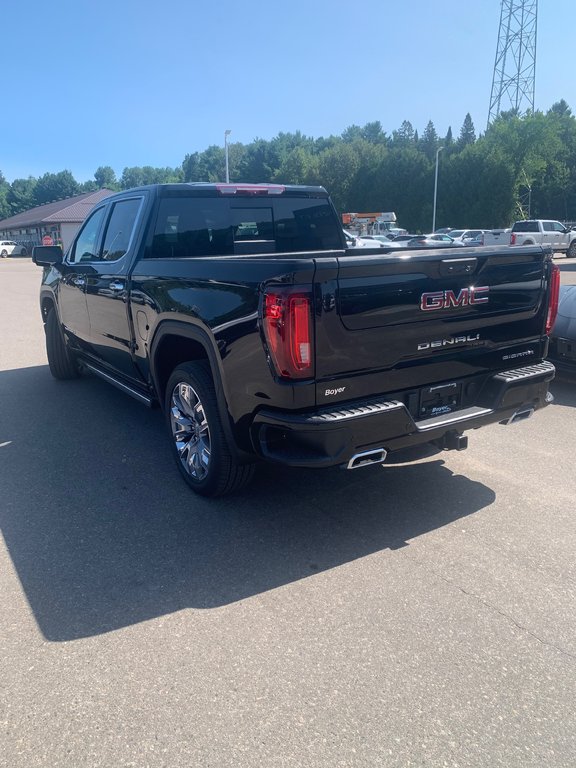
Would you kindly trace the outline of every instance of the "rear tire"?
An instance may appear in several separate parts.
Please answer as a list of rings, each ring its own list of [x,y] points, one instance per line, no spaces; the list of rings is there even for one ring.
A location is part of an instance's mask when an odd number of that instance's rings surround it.
[[[241,489],[251,481],[255,470],[254,464],[240,464],[228,445],[221,421],[209,365],[205,362],[188,362],[182,364],[172,372],[166,388],[165,411],[172,447],[178,468],[184,479],[197,494],[208,497],[222,496]]]
[[[46,337],[46,348],[49,366],[53,377],[60,380],[68,380],[76,378],[80,375],[76,362],[66,346],[55,308],[51,308],[48,313],[45,327]]]
[[[7,258],[8,254],[7,250],[2,250],[0,254],[1,257],[3,258]]]

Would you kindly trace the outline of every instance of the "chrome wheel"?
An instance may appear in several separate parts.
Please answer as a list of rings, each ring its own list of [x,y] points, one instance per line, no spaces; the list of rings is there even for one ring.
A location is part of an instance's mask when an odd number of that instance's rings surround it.
[[[193,478],[200,481],[207,477],[210,466],[211,454],[211,441],[210,430],[206,416],[205,409],[195,389],[187,383],[181,382],[174,387],[171,395],[170,414],[171,428],[177,454],[183,469]]]
[[[188,485],[201,496],[214,497],[228,494],[245,486],[251,479],[254,473],[254,465],[239,462],[231,447],[231,443],[224,430],[210,366],[207,360],[181,362],[173,371],[167,383],[164,402],[166,422],[172,441],[172,447],[179,471]]]

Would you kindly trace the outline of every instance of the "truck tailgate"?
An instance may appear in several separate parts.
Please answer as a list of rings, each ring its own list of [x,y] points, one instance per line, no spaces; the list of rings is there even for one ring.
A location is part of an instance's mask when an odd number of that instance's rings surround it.
[[[322,284],[324,309],[333,306],[333,311],[324,311],[318,324],[316,345],[317,401],[325,401],[324,392],[345,388],[336,400],[412,386],[415,378],[424,383],[428,383],[526,364],[541,358],[543,329],[546,311],[544,287],[548,252],[540,247],[506,248],[479,248],[440,250],[383,255],[347,256],[339,258],[337,285]],[[415,377],[415,365],[422,368]]]

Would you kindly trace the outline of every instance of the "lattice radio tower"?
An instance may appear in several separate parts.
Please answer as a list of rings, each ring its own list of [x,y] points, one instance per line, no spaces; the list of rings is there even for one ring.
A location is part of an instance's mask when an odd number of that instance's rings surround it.
[[[502,0],[497,49],[494,68],[488,122],[489,125],[502,111],[514,110],[519,116],[534,110],[537,22],[537,0]]]

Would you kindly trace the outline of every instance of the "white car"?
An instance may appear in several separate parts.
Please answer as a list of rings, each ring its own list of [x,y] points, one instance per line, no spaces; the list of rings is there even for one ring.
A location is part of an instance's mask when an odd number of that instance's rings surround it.
[[[431,234],[418,235],[405,242],[405,246],[408,248],[421,246],[432,247],[461,247],[467,244],[463,241],[460,241],[448,235],[444,234],[431,233]]]
[[[23,256],[27,256],[27,249],[23,246],[19,245],[13,241],[3,240],[5,241],[0,241],[0,257],[5,258],[10,255]]]
[[[395,243],[389,238],[383,235],[363,235],[360,239],[369,243],[371,242],[373,247],[377,247],[380,246],[386,248],[393,249],[403,246],[399,243]]]
[[[356,248],[365,247],[370,248],[385,247],[384,243],[378,241],[365,238],[357,236],[353,234],[347,230],[343,230],[346,240],[346,244],[348,248]]]
[[[448,235],[457,241],[463,243],[468,240],[479,241],[485,230],[481,229],[470,229],[466,230],[452,230],[448,232]]]

